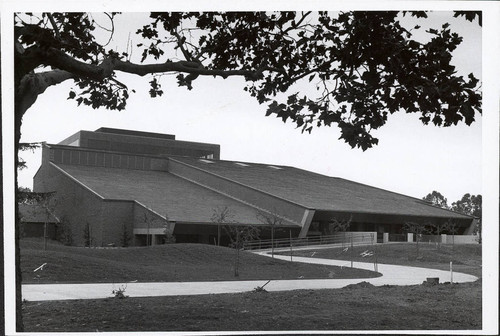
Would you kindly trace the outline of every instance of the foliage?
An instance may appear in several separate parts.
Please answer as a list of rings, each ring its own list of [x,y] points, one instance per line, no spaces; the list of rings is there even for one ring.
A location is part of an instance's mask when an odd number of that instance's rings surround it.
[[[29,188],[19,187],[16,194],[18,203],[27,204],[36,204],[47,205],[55,202],[55,192],[32,192]]]
[[[234,217],[235,215],[229,207],[225,206],[219,206],[215,208],[214,207],[211,217],[211,222],[217,224],[224,224],[233,223],[234,221]]]
[[[482,195],[480,194],[476,195],[472,195],[468,193],[462,197],[462,199],[452,203],[452,210],[465,214],[470,215],[476,217],[477,221],[477,225],[474,232],[478,237],[478,241],[480,245],[482,242]]]
[[[449,207],[447,203],[447,199],[440,193],[436,191],[432,191],[432,193],[429,193],[427,196],[423,197],[423,200],[428,202],[435,206],[445,209],[449,209]]]
[[[33,143],[19,143],[19,151],[24,151],[28,150],[32,152],[33,152],[41,146],[41,143],[35,142]],[[26,162],[21,158],[19,158],[17,164],[17,168],[20,170],[27,168]]]
[[[175,224],[168,220],[168,216],[167,218],[167,221],[165,225],[165,231],[164,229],[165,239],[165,243],[168,244],[172,244],[176,242],[176,238],[174,234],[173,233]]]
[[[482,195],[478,194],[479,195],[472,195],[468,193],[462,197],[462,199],[452,203],[452,210],[458,212],[480,218],[482,217]]]
[[[328,232],[328,234],[333,234],[337,232],[342,232],[342,244],[343,248],[346,241],[346,232],[349,228],[352,220],[352,214],[348,219],[344,219],[332,218],[327,228]]]
[[[341,138],[351,146],[367,149],[379,142],[370,132],[385,125],[389,115],[398,112],[417,113],[424,124],[447,126],[463,123],[470,125],[481,111],[480,83],[472,73],[465,77],[458,76],[452,62],[452,53],[463,40],[447,23],[425,31],[427,39],[423,42],[413,36],[420,26],[404,27],[405,16],[412,16],[413,20],[426,20],[426,12],[358,11],[337,13],[321,12],[226,12],[150,13],[150,22],[137,30],[142,58],[139,63],[133,63],[130,50],[119,52],[96,40],[96,29],[102,28],[96,14],[80,13],[15,14],[16,107],[21,115],[48,86],[70,79],[75,80],[76,86],[67,96],[79,105],[124,110],[131,91],[116,78],[119,71],[143,76],[151,73],[150,96],[162,96],[160,74],[175,73],[178,85],[191,89],[199,76],[242,77],[246,80],[245,90],[261,104],[267,104],[267,115],[274,115],[284,121],[289,121],[308,133],[315,127],[337,125],[341,132]],[[454,16],[481,23],[481,12],[456,12]],[[117,13],[106,14],[112,26]],[[296,85],[305,85],[305,89],[298,89]]]
[[[260,231],[258,227],[253,226],[249,225],[240,225],[230,224],[223,227],[229,237],[230,241],[230,247],[239,250],[243,249],[245,243],[249,241],[254,240],[259,238]]]
[[[403,226],[403,231],[410,233],[415,233],[413,234],[419,235],[430,232],[430,228],[429,228],[431,224],[426,222],[405,222]]]
[[[336,232],[345,232],[349,229],[352,219],[352,215],[347,219],[340,220],[336,218],[332,218],[328,226],[329,233],[332,234]]]
[[[253,291],[253,292],[260,293],[266,293],[268,292],[264,287],[272,281],[270,280],[268,280],[264,285],[255,287]]]
[[[115,298],[122,299],[129,297],[125,294],[125,293],[127,286],[125,285],[123,286],[122,286],[117,289],[112,290],[112,294],[113,294]]]

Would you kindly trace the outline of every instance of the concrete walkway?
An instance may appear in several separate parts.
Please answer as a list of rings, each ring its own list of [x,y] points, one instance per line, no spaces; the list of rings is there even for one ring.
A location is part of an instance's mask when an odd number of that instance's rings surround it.
[[[94,299],[112,297],[112,291],[125,288],[125,295],[132,297],[167,296],[236,293],[251,291],[257,287],[263,285],[268,281],[260,280],[258,281],[228,281],[194,282],[113,283],[75,284],[27,284],[22,286],[22,298],[31,301],[39,301],[85,299]],[[378,264],[378,272],[383,273],[381,277],[365,279],[335,279],[273,280],[264,287],[269,291],[281,291],[303,289],[326,289],[339,288],[365,281],[377,286],[386,285],[412,285],[421,284],[428,277],[440,278],[440,282],[447,282],[451,280],[451,272],[432,269],[382,264]],[[303,262],[324,265],[332,265],[346,267],[350,267],[350,262],[337,260],[299,257],[293,257],[293,262]],[[453,272],[453,283],[477,281],[477,277],[463,273]],[[354,262],[353,267],[362,269],[374,270],[374,263]],[[290,260],[289,256],[274,255],[276,259]],[[266,251],[258,253],[269,256]]]

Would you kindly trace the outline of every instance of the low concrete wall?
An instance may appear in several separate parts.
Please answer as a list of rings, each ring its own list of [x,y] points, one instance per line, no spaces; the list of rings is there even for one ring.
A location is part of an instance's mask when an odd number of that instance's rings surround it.
[[[478,236],[474,235],[455,235],[454,237],[451,235],[447,235],[446,238],[446,244],[453,244],[451,243],[458,244],[478,244]]]
[[[478,236],[474,235],[455,235],[455,236],[447,234],[443,234],[439,235],[420,235],[420,243],[428,243],[457,244],[478,244]],[[413,233],[408,233],[407,236],[408,237],[407,242],[415,242],[414,235]]]
[[[345,232],[345,243],[350,243],[350,237],[352,237],[354,243],[372,244],[376,244],[377,242],[377,232],[351,232],[347,231],[349,232]],[[342,232],[338,232],[332,235],[335,237],[335,241],[342,242],[344,236]]]

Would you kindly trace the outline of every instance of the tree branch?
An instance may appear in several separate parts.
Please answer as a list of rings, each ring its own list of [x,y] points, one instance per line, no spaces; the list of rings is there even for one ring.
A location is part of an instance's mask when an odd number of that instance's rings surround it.
[[[95,80],[102,80],[110,77],[113,71],[120,71],[141,76],[154,73],[175,72],[180,72],[198,75],[211,76],[219,76],[225,78],[232,76],[244,76],[256,80],[262,70],[247,70],[243,69],[237,70],[226,70],[206,69],[196,62],[178,61],[176,62],[168,61],[164,63],[152,64],[138,64],[126,61],[119,60],[118,58],[110,57],[106,59],[98,65],[88,64],[75,59],[56,49],[51,48],[44,58],[45,65],[52,66],[58,69],[64,70],[72,73],[77,77],[87,78]]]
[[[48,17],[51,24],[52,25],[57,39],[60,40],[61,38],[58,27],[51,13],[47,13],[47,17]]]
[[[33,105],[39,95],[43,93],[50,86],[56,85],[74,77],[73,73],[61,70],[54,70],[35,74],[25,75],[21,80],[18,88],[16,94],[15,108],[17,113],[23,114],[27,109]]]

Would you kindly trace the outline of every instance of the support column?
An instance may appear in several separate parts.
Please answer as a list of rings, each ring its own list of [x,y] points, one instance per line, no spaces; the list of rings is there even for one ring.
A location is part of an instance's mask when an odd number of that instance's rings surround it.
[[[407,242],[413,242],[413,233],[407,233]]]
[[[388,243],[389,241],[389,233],[385,232],[383,234],[383,243]]]
[[[314,215],[315,214],[315,210],[308,209],[306,210],[305,210],[303,218],[301,222],[301,226],[302,226],[301,230],[299,234],[299,238],[303,238],[306,237],[308,231]]]

